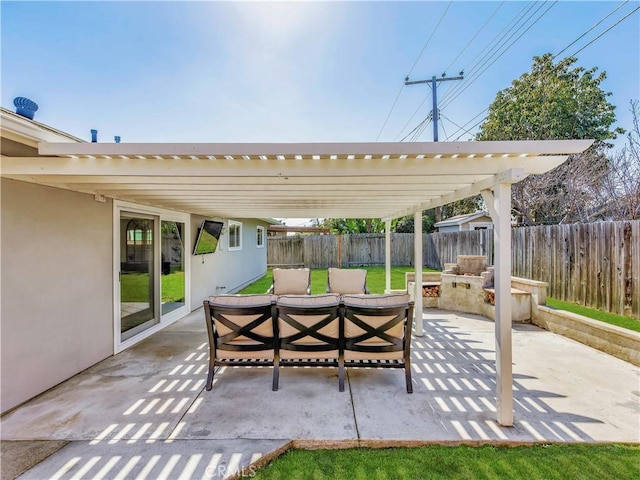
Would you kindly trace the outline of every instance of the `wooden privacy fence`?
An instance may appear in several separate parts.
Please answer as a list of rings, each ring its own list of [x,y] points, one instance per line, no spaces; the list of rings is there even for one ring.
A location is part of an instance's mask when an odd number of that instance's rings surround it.
[[[620,314],[632,316],[640,319],[640,221],[608,222],[516,228],[512,230],[512,271],[515,276],[548,282],[548,296]]]
[[[616,313],[640,317],[640,221],[630,221],[514,228],[512,232],[512,271],[514,276],[548,282],[548,296]],[[303,266],[317,268],[385,265],[385,236],[378,234],[360,234],[356,235],[321,235],[286,237],[269,237],[267,259],[269,266]],[[486,255],[488,265],[493,264],[493,232],[488,230],[423,234],[423,266],[441,270],[445,263],[455,263],[458,255]],[[395,266],[412,266],[414,258],[414,239],[411,233],[391,234],[391,264]]]
[[[269,237],[267,259],[269,266],[280,267],[306,266],[314,268],[385,265],[385,236],[381,234],[359,234],[357,235],[321,235],[274,237]],[[436,269],[442,269],[445,263],[455,263],[458,254],[475,255],[487,255],[489,264],[493,263],[493,238],[491,230],[475,230],[477,231],[437,233],[423,235],[423,265]],[[391,264],[395,266],[409,266],[414,264],[414,235],[410,233],[391,234]]]

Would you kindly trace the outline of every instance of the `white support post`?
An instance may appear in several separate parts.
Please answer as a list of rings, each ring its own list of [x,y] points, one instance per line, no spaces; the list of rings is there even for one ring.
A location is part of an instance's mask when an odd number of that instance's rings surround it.
[[[385,220],[385,293],[390,293],[391,289],[391,220]]]
[[[499,183],[494,186],[494,196],[488,191],[481,192],[491,215],[494,225],[494,233],[495,251],[494,255],[495,319],[496,360],[496,370],[497,422],[503,426],[513,426],[514,417],[513,410],[512,347],[511,284],[511,183]]]
[[[414,322],[414,336],[421,337],[424,335],[423,330],[423,308],[422,285],[423,248],[422,227],[422,212],[419,211],[414,213],[414,254],[415,278],[414,313],[415,311]]]

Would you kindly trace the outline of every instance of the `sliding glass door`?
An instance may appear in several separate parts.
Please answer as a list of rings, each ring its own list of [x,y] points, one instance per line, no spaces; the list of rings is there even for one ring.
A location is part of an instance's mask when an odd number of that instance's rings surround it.
[[[114,202],[115,220],[114,224],[115,292],[115,344],[114,351],[118,352],[142,339],[175,320],[189,313],[189,267],[185,253],[185,247],[188,243],[189,215],[169,211],[142,207],[122,202]]]
[[[120,243],[121,247],[120,270],[120,325],[121,339],[125,340],[154,325],[158,320],[156,313],[155,290],[155,238],[156,220],[152,217],[147,217],[122,211],[120,221]]]
[[[161,221],[161,275],[160,279],[161,285],[161,307],[163,315],[185,306],[185,276],[184,237],[185,227],[184,223],[172,221]]]

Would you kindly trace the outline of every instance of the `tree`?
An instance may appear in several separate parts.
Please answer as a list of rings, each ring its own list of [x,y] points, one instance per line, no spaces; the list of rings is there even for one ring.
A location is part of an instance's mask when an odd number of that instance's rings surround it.
[[[601,177],[601,188],[593,194],[598,200],[600,208],[599,213],[604,220],[635,220],[640,219],[640,110],[638,100],[631,101],[632,127],[627,135],[627,141],[625,145],[608,159],[608,168]]]
[[[378,219],[361,219],[339,218],[337,219],[325,219],[321,221],[321,226],[328,228],[335,234],[350,234],[373,233],[383,233],[385,230],[385,221]]]
[[[480,194],[475,196],[469,197],[458,201],[447,204],[442,207],[442,219],[444,220],[454,216],[474,213],[483,209],[484,207],[484,202]]]
[[[392,230],[396,233],[414,233],[414,215],[398,218],[394,226],[392,224]],[[435,217],[435,210],[433,209],[422,212],[422,229],[423,233],[430,233],[434,231]]]
[[[586,154],[573,155],[562,165],[543,175],[531,176],[513,186],[513,209],[522,224],[557,223],[585,220],[593,209],[592,191],[597,188],[601,181],[600,175],[593,174],[605,171],[607,161],[605,153],[609,145],[606,140],[615,139],[618,133],[625,133],[622,129],[611,129],[615,119],[615,107],[606,100],[610,94],[603,91],[600,86],[607,76],[605,72],[596,75],[597,68],[586,69],[573,66],[578,60],[574,57],[567,57],[554,64],[552,54],[546,54],[540,57],[536,56],[530,72],[513,81],[511,87],[499,92],[489,108],[489,113],[477,136],[476,140],[540,140],[563,139],[596,139],[595,143]]]

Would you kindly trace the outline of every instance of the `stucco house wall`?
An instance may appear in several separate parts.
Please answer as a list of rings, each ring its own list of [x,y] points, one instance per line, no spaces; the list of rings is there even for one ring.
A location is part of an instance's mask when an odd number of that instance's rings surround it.
[[[267,223],[256,219],[231,219],[242,223],[242,249],[230,251],[228,245],[228,220],[224,220],[225,226],[215,254],[191,255],[191,311],[202,307],[202,302],[211,295],[236,292],[265,274],[267,269],[266,231]],[[204,218],[196,215],[191,215],[191,236],[194,242],[197,236],[197,230]],[[257,247],[257,235],[256,228],[262,225],[265,229],[265,245],[262,249]],[[193,245],[187,247],[190,254],[193,250]]]
[[[3,178],[0,191],[2,204],[1,227],[1,300],[0,321],[1,357],[1,386],[0,411],[5,412],[113,354],[114,350],[113,271],[113,201],[96,202],[94,196]],[[185,246],[186,260],[192,262],[190,310],[202,308],[202,301],[212,294],[235,292],[265,274],[267,267],[266,248],[257,248],[257,226],[267,227],[267,223],[257,219],[237,219],[242,225],[242,250],[228,251],[228,220],[224,219],[225,228],[216,253],[192,256],[193,244]],[[191,243],[195,242],[197,229],[204,218],[191,215]]]
[[[6,411],[113,354],[112,201],[98,202],[90,195],[1,178],[1,307],[0,311],[1,369],[1,412]]]

